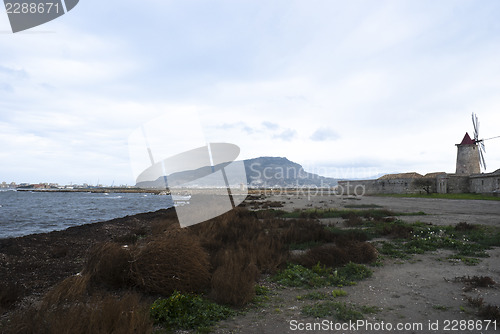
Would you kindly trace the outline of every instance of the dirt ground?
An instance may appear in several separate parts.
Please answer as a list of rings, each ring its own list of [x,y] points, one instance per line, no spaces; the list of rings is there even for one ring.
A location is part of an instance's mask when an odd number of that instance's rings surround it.
[[[342,288],[348,293],[341,301],[361,305],[378,307],[380,311],[375,314],[366,316],[365,322],[358,327],[335,330],[340,325],[331,319],[315,319],[301,314],[302,305],[314,302],[297,300],[297,296],[306,294],[312,290],[290,288],[284,289],[277,288],[264,308],[249,311],[244,315],[220,324],[215,333],[322,333],[326,332],[347,333],[500,333],[500,325],[497,321],[496,331],[491,324],[489,330],[484,330],[485,323],[476,316],[476,311],[468,305],[466,297],[482,297],[487,304],[500,305],[500,247],[487,251],[490,257],[482,259],[477,266],[468,266],[460,262],[454,263],[444,259],[452,253],[442,250],[414,256],[411,260],[384,259],[383,266],[373,268],[373,276],[360,282],[356,285]],[[454,225],[460,222],[466,222],[470,224],[500,225],[500,202],[491,201],[377,197],[349,198],[340,198],[335,196],[273,195],[265,200],[283,202],[285,210],[291,211],[298,208],[343,208],[347,205],[377,205],[398,212],[426,212],[426,216],[406,216],[401,219],[408,222],[420,221],[441,225]],[[463,282],[456,282],[455,278],[465,276],[490,276],[497,284],[492,288],[483,288],[467,291]],[[299,330],[298,324],[317,323],[323,324],[324,320],[333,322],[326,327],[315,330]],[[471,321],[475,323],[465,330],[460,329],[460,321]],[[339,223],[343,220],[330,219],[330,223]],[[406,326],[406,330],[397,330],[398,325]],[[326,293],[333,288],[322,288]],[[458,321],[457,328],[452,327]]]
[[[444,331],[447,320],[452,330],[453,321],[468,320],[480,320],[476,315],[476,310],[467,304],[466,297],[483,297],[485,302],[496,305],[500,305],[500,247],[488,251],[489,257],[483,258],[477,266],[468,266],[460,262],[450,262],[445,259],[450,253],[442,250],[415,256],[410,260],[383,259],[383,266],[373,267],[373,276],[353,286],[343,287],[348,295],[338,300],[359,305],[379,307],[379,313],[366,315],[365,323],[354,329],[328,331],[324,330],[295,330],[295,325],[331,321],[330,326],[340,326],[331,319],[315,319],[301,315],[301,307],[314,301],[297,300],[297,296],[307,294],[310,290],[277,287],[264,277],[260,284],[272,287],[272,294],[262,307],[247,310],[244,314],[220,323],[215,329],[215,333],[321,333],[325,332],[346,333],[500,333],[500,322],[495,332],[491,325],[489,330],[456,330]],[[22,285],[26,289],[20,293],[28,298],[40,296],[56,283],[81,270],[86,252],[94,243],[129,234],[131,230],[149,230],[152,224],[167,219],[174,213],[169,210],[116,219],[112,221],[85,225],[51,233],[0,240],[0,281],[5,287]],[[341,198],[334,196],[287,195],[271,196],[264,200],[283,202],[285,211],[303,208],[343,208],[347,205],[376,205],[398,212],[424,211],[426,216],[405,216],[400,218],[409,222],[419,221],[445,225],[454,225],[460,222],[500,226],[500,202],[494,201],[395,198],[385,197]],[[484,288],[467,291],[463,282],[455,282],[454,278],[466,276],[490,276],[497,284],[492,288]],[[396,330],[397,323],[416,328],[406,330]],[[328,219],[325,223],[343,224],[341,219]],[[438,330],[428,329],[430,324],[438,326]],[[327,293],[334,288],[322,288]],[[390,332],[387,327],[388,323],[393,326]],[[371,325],[374,330],[366,330]]]

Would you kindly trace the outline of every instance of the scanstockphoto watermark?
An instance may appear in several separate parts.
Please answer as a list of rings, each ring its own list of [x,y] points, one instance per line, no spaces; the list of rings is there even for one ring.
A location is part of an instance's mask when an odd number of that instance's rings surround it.
[[[291,331],[320,331],[331,332],[350,331],[363,333],[370,332],[378,332],[382,333],[393,332],[397,333],[403,331],[411,331],[415,333],[419,332],[432,333],[450,332],[461,333],[467,331],[472,331],[476,332],[492,330],[496,331],[498,328],[496,320],[476,320],[472,319],[466,320],[429,320],[426,322],[405,322],[395,323],[380,321],[382,322],[374,322],[362,319],[362,320],[343,322],[336,322],[325,319],[317,322],[303,322],[296,320],[289,320],[289,327]]]
[[[288,186],[258,187],[253,187],[259,189],[265,195],[285,195],[289,197],[304,197],[310,200],[315,197],[324,196],[347,197],[351,196],[358,197],[363,197],[366,193],[366,189],[364,185],[360,184],[353,184],[352,186],[348,180],[345,184],[332,187],[325,185],[304,185]]]
[[[262,164],[258,162],[255,162],[251,164],[250,163],[248,176],[252,184],[252,182],[260,180],[270,181],[274,179],[278,180],[299,179],[317,180],[318,181],[326,179],[340,179],[344,180],[351,179],[371,179],[380,174],[380,169],[376,167],[319,167],[315,166],[306,169],[308,172],[299,166],[268,166],[262,169]]]
[[[366,320],[362,320],[343,322],[336,322],[327,319],[317,322],[303,322],[296,320],[291,320],[289,323],[289,327],[291,331],[326,331],[324,332],[341,331],[378,332],[382,333],[386,332],[415,331],[413,332],[423,331],[424,327],[424,324],[419,322],[411,323],[398,323],[394,324],[389,322],[371,322]]]
[[[250,188],[260,188],[266,193],[283,195],[284,194],[302,196],[306,196],[309,200],[313,197],[318,196],[364,196],[366,192],[365,184],[353,183],[347,181],[342,184],[338,184],[336,179],[321,176],[317,174],[305,172],[299,165],[295,166],[267,166],[263,168],[261,163],[256,162],[247,166],[248,171],[247,176]]]

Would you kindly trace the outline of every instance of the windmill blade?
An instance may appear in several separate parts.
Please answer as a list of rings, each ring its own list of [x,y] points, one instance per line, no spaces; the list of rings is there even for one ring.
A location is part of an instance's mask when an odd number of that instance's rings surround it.
[[[486,165],[483,152],[480,149],[479,154],[480,158],[480,162],[481,166],[485,169],[483,170],[486,170]]]
[[[486,152],[485,147],[484,140],[481,140],[480,143],[480,150],[484,152],[484,153]]]
[[[472,120],[474,128],[474,140],[477,141],[479,141],[478,140],[479,122],[476,114],[472,113]]]
[[[488,140],[499,138],[500,138],[500,136],[496,136],[494,137],[483,139],[483,141]]]

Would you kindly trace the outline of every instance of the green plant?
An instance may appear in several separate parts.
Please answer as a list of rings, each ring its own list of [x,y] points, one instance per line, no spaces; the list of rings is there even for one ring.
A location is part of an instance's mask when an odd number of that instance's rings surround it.
[[[323,266],[319,263],[309,269],[300,265],[293,264],[289,264],[287,268],[277,273],[272,279],[276,282],[283,285],[293,287],[313,287],[336,286],[354,285],[356,281],[372,276],[372,271],[364,265],[356,264],[351,262],[346,265],[335,270],[329,267]]]
[[[212,302],[205,299],[200,296],[192,294],[183,294],[178,291],[174,291],[172,295],[165,299],[159,299],[154,302],[150,309],[150,313],[156,324],[160,324],[171,330],[182,329],[195,329],[208,327],[213,325],[218,321],[225,319],[235,314],[235,312],[229,308]]]
[[[341,289],[336,289],[332,290],[331,294],[333,298],[341,297],[342,296],[346,296],[347,294],[347,292]]]
[[[438,249],[449,249],[456,253],[448,258],[460,260],[468,265],[474,265],[478,263],[477,257],[488,257],[487,250],[495,246],[500,246],[500,230],[498,227],[475,225],[471,225],[464,223],[459,224],[455,226],[436,226],[420,223],[406,224],[397,221],[379,224],[372,224],[369,229],[374,230],[375,234],[384,235],[388,232],[390,236],[394,231],[398,231],[399,239],[395,239],[390,242],[381,242],[378,249],[380,253],[386,255],[396,258],[409,259],[411,254],[421,254],[430,251],[434,251]],[[407,235],[399,233],[405,230],[408,232]]]
[[[305,295],[297,296],[297,300],[324,300],[329,299],[329,295],[323,292],[314,291]]]
[[[346,280],[351,281],[358,281],[372,276],[373,272],[367,267],[365,265],[353,263],[354,262],[349,262],[349,263],[339,269],[338,268],[338,273],[340,276],[344,276]]]
[[[325,276],[318,273],[310,269],[304,267],[300,265],[293,264],[289,264],[287,268],[277,273],[272,279],[274,281],[285,286],[294,287],[315,287],[324,286],[328,285],[328,281]]]
[[[359,209],[364,208],[362,209],[371,208],[382,208],[382,206],[374,204],[348,204],[343,206],[346,208],[349,208],[354,209],[358,208]]]
[[[335,316],[336,319],[343,321],[350,321],[359,320],[364,318],[363,314],[360,310],[360,308],[355,306],[355,305],[344,303],[329,301],[325,301],[311,305],[307,305],[302,308],[302,313],[307,316],[318,318],[325,318],[331,316]]]
[[[255,285],[255,295],[253,299],[252,298],[252,303],[256,304],[257,305],[262,305],[266,302],[270,300],[271,289],[265,286],[261,285]]]
[[[446,258],[451,262],[458,261],[460,261],[469,266],[474,266],[479,264],[480,262],[480,260],[476,258],[462,256],[456,255],[452,255]]]

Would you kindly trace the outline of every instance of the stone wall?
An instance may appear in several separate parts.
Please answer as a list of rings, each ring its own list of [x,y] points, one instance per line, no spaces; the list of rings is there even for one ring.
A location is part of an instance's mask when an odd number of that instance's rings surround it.
[[[338,181],[338,193],[346,195],[358,195],[356,196],[364,195],[387,194],[396,194],[419,193],[425,192],[423,188],[415,185],[414,182],[415,178],[398,178],[394,179],[361,180],[349,181]]]
[[[500,192],[500,169],[492,173],[488,174],[471,175],[470,180],[470,192],[487,194],[490,193],[496,193]]]
[[[492,173],[486,174],[477,174],[470,176],[464,175],[439,173],[429,174],[425,177],[384,178],[372,180],[339,181],[337,192],[342,195],[355,195],[360,196],[365,195],[388,194],[404,194],[425,193],[423,186],[419,186],[416,180],[430,180],[434,181],[431,187],[431,192],[444,193],[467,193],[500,194],[500,169]]]

